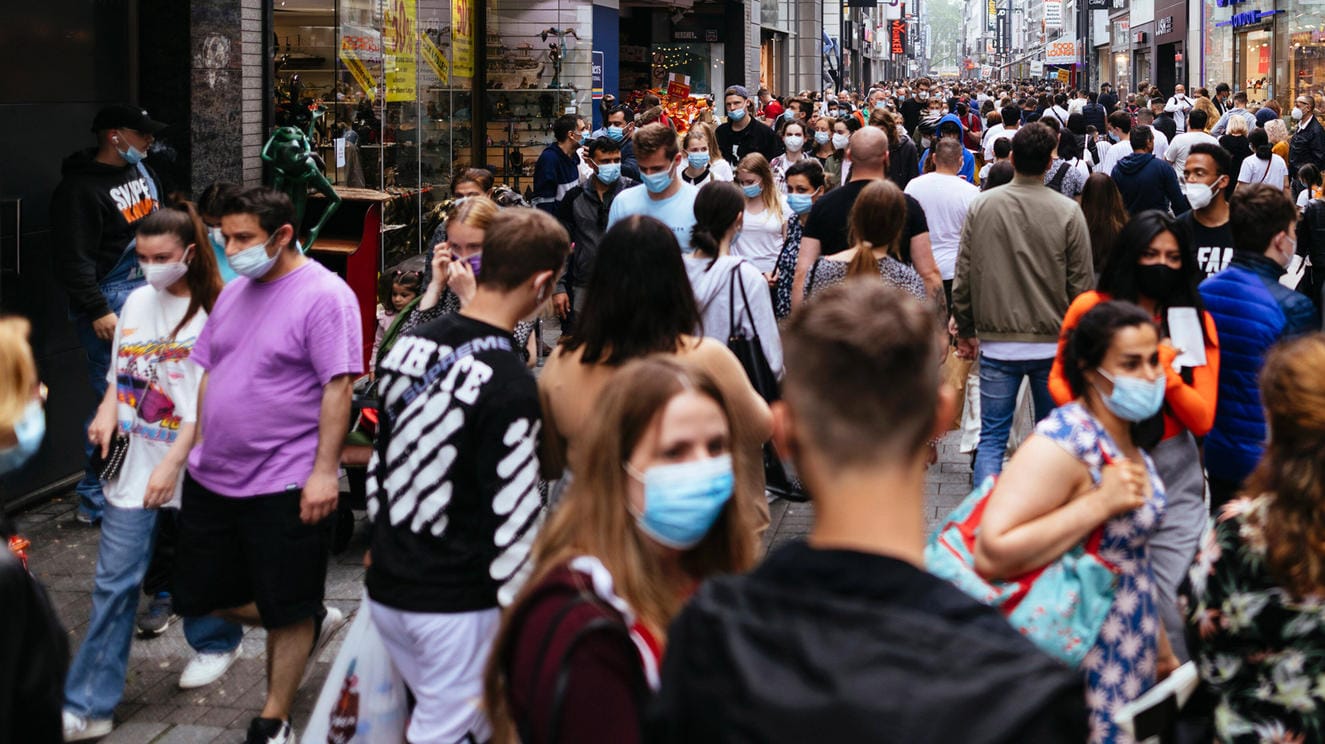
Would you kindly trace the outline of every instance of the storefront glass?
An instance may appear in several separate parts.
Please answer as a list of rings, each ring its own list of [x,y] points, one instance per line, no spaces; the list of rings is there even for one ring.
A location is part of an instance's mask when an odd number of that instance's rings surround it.
[[[1288,14],[1289,31],[1288,70],[1289,85],[1280,90],[1280,99],[1289,109],[1296,96],[1306,93],[1320,97],[1325,90],[1325,14],[1303,12]]]
[[[1134,86],[1130,85],[1131,77],[1131,57],[1129,53],[1125,52],[1118,52],[1113,55],[1113,80],[1116,81],[1115,87],[1129,90],[1134,90]]]
[[[1203,78],[1204,84],[1213,92],[1218,83],[1224,82],[1235,85],[1235,78],[1233,68],[1233,33],[1231,27],[1215,25],[1231,20],[1234,5],[1229,4],[1224,7],[1219,6],[1217,0],[1204,0],[1204,27],[1205,31],[1202,35],[1204,47],[1203,62],[1204,67]],[[1234,87],[1241,88],[1240,83]]]
[[[1273,31],[1268,27],[1261,27],[1251,30],[1238,32],[1234,36],[1234,62],[1235,86],[1247,92],[1249,107],[1259,107],[1273,95]]]

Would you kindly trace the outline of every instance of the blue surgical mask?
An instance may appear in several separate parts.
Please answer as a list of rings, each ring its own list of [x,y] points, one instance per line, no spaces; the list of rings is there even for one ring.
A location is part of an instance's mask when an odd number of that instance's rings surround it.
[[[147,153],[129,144],[126,150],[120,150],[116,148],[117,153],[130,165],[136,165],[145,159]]]
[[[237,274],[255,280],[260,279],[267,274],[278,260],[279,254],[267,255],[268,240],[245,249],[234,255],[227,257],[231,267]]]
[[[828,143],[831,138],[831,133],[824,131],[817,131],[814,135],[815,143],[821,146]]]
[[[219,256],[224,256],[225,252],[225,240],[220,226],[206,228],[209,241],[215,252]]]
[[[796,114],[794,110],[788,109],[784,111],[783,118],[789,121],[796,119]]]
[[[733,493],[734,479],[731,456],[724,455],[708,459],[651,467],[641,475],[626,463],[626,471],[644,485],[644,510],[635,515],[637,524],[644,533],[665,546],[681,550],[690,549],[699,543],[714,525]]]
[[[1160,375],[1152,383],[1140,378],[1125,376],[1114,377],[1101,369],[1099,374],[1114,384],[1113,393],[1105,397],[1100,390],[1106,408],[1123,420],[1131,422],[1145,421],[1158,413],[1163,405],[1167,383],[1166,376]]]
[[[33,400],[26,407],[22,416],[14,425],[14,430],[17,441],[13,446],[0,450],[0,474],[9,473],[21,467],[37,452],[44,438],[46,427],[44,410],[39,402]]]
[[[745,108],[740,108],[726,112],[727,116],[730,121],[734,122],[742,120],[746,116],[746,112]]]
[[[759,183],[742,186],[742,191],[746,198],[754,198],[759,196],[762,192],[762,187]]]
[[[1120,139],[1119,135],[1111,131],[1108,134],[1108,138],[1111,143],[1119,143]]]
[[[787,201],[789,208],[797,215],[804,214],[810,210],[813,204],[813,195],[809,194],[787,194]]]
[[[710,156],[708,152],[689,152],[687,156],[689,164],[692,168],[700,169],[709,165],[710,161]]]
[[[618,180],[621,174],[621,163],[606,163],[597,165],[597,177],[602,183],[610,185]]]
[[[673,178],[671,166],[668,169],[662,172],[650,174],[641,174],[641,179],[648,192],[652,194],[659,194],[667,190],[672,183]]]
[[[624,128],[616,125],[607,126],[607,134],[610,139],[615,142],[621,142],[624,138]]]

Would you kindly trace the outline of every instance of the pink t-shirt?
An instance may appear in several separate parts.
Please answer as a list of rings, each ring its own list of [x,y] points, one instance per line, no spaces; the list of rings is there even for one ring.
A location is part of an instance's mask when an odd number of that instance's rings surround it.
[[[362,335],[357,300],[343,280],[316,262],[311,261],[273,282],[259,282],[241,276],[225,286],[194,347],[191,358],[208,373],[200,420],[203,438],[189,454],[189,472],[198,483],[216,493],[237,498],[301,489],[312,470],[317,448],[318,426],[323,388],[335,376],[362,373]]]

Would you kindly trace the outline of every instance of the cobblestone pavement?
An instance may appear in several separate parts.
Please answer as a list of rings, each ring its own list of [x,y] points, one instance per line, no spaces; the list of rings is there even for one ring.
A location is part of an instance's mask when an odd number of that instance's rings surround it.
[[[124,698],[115,712],[117,730],[101,741],[111,744],[176,744],[217,742],[240,743],[251,718],[259,713],[265,698],[265,633],[250,629],[242,644],[242,656],[220,681],[203,689],[182,691],[175,684],[191,653],[177,621],[162,635],[151,640],[134,640]],[[30,564],[47,589],[69,635],[71,651],[77,649],[86,630],[91,604],[91,591],[99,531],[79,525],[73,520],[75,500],[71,493],[16,515],[20,531],[32,541]],[[930,469],[926,487],[926,524],[930,529],[970,491],[970,457],[957,452],[958,435],[952,434],[940,446],[939,463]],[[364,523],[361,518],[354,541],[344,554],[332,558],[327,580],[326,603],[343,610],[348,618],[358,608],[363,579]],[[813,518],[811,504],[791,504],[779,501],[772,505],[772,522],[766,537],[772,548],[806,536]],[[293,716],[297,727],[306,720],[340,644],[337,638],[316,661],[316,670],[297,697]]]

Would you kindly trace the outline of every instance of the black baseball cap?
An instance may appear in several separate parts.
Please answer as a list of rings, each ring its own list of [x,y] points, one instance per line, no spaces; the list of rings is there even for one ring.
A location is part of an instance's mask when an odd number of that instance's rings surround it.
[[[167,124],[152,120],[146,110],[125,104],[114,104],[103,108],[96,114],[92,126],[93,132],[122,128],[131,129],[147,134],[155,134],[167,127]]]

